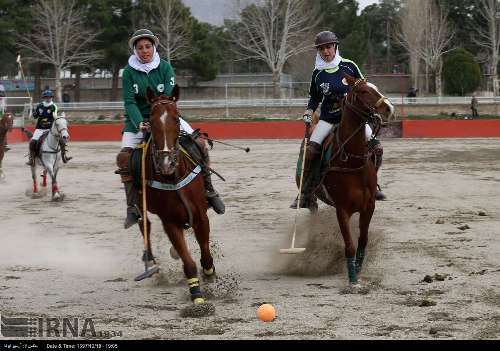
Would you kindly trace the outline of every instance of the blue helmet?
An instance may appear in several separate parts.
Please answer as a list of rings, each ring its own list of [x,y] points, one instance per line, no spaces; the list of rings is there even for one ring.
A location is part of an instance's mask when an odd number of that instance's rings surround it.
[[[42,98],[51,97],[53,97],[53,94],[51,90],[46,90],[42,92]]]

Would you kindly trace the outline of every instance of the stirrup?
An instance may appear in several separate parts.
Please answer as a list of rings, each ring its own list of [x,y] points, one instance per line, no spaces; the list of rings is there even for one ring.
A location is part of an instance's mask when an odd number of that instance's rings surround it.
[[[216,213],[219,214],[224,214],[225,212],[225,206],[218,194],[217,192],[211,192],[206,194],[209,207],[213,208]]]
[[[124,224],[124,228],[127,229],[134,225],[138,223],[141,218],[139,212],[136,207],[128,207],[127,209],[127,213],[126,218]]]
[[[387,198],[385,194],[384,195],[379,185],[377,183],[377,191],[376,189],[375,199],[378,201],[385,201]]]

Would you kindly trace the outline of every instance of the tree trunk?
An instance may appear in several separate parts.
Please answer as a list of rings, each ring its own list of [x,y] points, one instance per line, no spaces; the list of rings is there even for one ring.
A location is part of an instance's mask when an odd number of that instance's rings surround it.
[[[441,97],[442,95],[442,71],[443,65],[442,58],[440,58],[435,73],[435,88],[437,96]]]
[[[61,102],[62,100],[62,90],[60,72],[60,67],[56,66],[54,66],[55,74],[55,98],[56,102]]]
[[[110,101],[117,101],[118,91],[119,73],[120,69],[119,65],[113,65],[112,72],[112,85],[110,97]]]
[[[80,98],[81,82],[81,68],[82,67],[78,66],[76,67],[75,68],[75,73],[74,92],[74,101],[76,102],[80,102]]]
[[[492,76],[493,90],[494,96],[498,96],[499,92],[498,79],[498,70],[497,66],[498,62],[498,55],[494,55],[496,54],[494,52],[492,56],[491,71]]]
[[[274,70],[272,75],[273,87],[273,98],[276,99],[280,99],[281,97],[280,78],[280,73],[278,70]]]
[[[412,80],[413,88],[418,89],[419,87],[419,82],[418,80],[420,59],[417,53],[411,53],[410,60],[410,68]]]

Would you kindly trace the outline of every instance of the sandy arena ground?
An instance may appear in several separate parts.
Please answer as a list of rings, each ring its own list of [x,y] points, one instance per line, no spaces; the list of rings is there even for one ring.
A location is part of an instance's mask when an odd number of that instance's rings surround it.
[[[333,210],[324,204],[316,217],[303,210],[299,214],[297,246],[307,246],[306,253],[294,256],[279,255],[278,249],[289,247],[295,212],[287,207],[296,193],[293,177],[299,141],[234,141],[236,145],[252,147],[249,154],[220,145],[212,151],[213,165],[228,181],[215,180],[215,186],[222,193],[228,212],[220,217],[210,210],[212,245],[218,276],[216,283],[201,283],[216,309],[214,315],[202,318],[185,318],[180,312],[190,304],[180,262],[169,257],[170,245],[157,218],[153,218],[153,248],[162,265],[162,275],[137,283],[132,278],[142,271],[142,239],[137,228],[122,229],[125,210],[124,193],[115,170],[115,156],[120,143],[72,143],[70,149],[73,160],[60,171],[60,185],[66,196],[63,202],[53,203],[50,198],[32,199],[24,194],[31,182],[29,168],[24,165],[27,144],[12,145],[4,160],[6,179],[0,186],[0,313],[9,316],[53,318],[92,318],[97,331],[122,331],[124,339],[421,339],[429,338],[486,339],[500,337],[500,139],[434,140],[384,139],[385,159],[380,182],[390,200],[378,203],[370,230],[370,242],[362,278],[365,289],[355,295],[348,292],[342,241]],[[273,323],[263,323],[256,318],[257,307],[265,302],[275,305],[277,317]],[[191,233],[187,231],[190,246],[197,262],[200,254]],[[357,215],[351,224],[357,233]]]

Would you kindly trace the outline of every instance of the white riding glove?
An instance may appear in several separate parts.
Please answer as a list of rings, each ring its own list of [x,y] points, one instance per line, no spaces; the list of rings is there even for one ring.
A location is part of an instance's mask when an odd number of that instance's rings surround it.
[[[306,110],[303,116],[303,121],[307,124],[308,124],[312,123],[312,119],[313,111],[309,109],[307,110]]]

